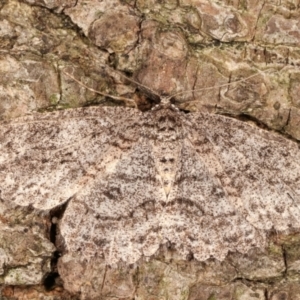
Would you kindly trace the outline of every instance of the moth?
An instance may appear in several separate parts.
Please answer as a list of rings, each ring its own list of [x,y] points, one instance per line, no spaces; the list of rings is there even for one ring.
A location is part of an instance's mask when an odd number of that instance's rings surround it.
[[[246,253],[253,247],[265,247],[267,233],[273,229],[280,231],[300,228],[300,154],[298,144],[279,135],[226,116],[200,112],[184,113],[171,104],[168,98],[163,98],[158,106],[146,112],[126,107],[87,107],[27,116],[7,122],[2,122],[0,126],[0,181],[1,199],[8,205],[32,206],[37,210],[47,212],[62,205],[67,206],[58,226],[67,252],[75,252],[85,258],[102,257],[109,266],[122,261],[128,264],[134,263],[142,257],[149,257],[156,253],[160,246],[167,243],[172,244],[184,260],[191,255],[200,262],[212,257],[222,261],[229,251]]]

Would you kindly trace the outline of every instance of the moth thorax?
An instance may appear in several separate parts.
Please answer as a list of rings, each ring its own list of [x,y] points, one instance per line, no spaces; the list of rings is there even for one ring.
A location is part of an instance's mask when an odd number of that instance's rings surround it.
[[[174,141],[178,139],[178,126],[173,118],[167,117],[162,117],[158,120],[157,129],[157,138],[159,141],[163,141],[167,142],[170,141]]]

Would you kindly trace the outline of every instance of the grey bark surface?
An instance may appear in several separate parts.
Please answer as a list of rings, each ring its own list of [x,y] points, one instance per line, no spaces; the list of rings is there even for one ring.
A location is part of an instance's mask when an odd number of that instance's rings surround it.
[[[21,1],[9,0],[0,2],[0,87],[1,147],[0,176],[2,184],[0,198],[0,273],[1,295],[3,299],[297,299],[300,293],[299,271],[299,170],[299,151],[296,141],[300,139],[299,118],[299,2],[252,1],[223,3],[202,1]],[[172,100],[176,106],[188,114],[161,109],[164,122],[149,109],[159,101],[156,95],[124,78],[124,73],[160,95],[175,95]],[[96,194],[114,198],[121,192],[130,194],[135,203],[92,202]],[[222,186],[206,179],[207,192],[215,191],[216,201],[207,201],[208,193],[201,198],[198,192],[202,179],[219,177]],[[116,101],[93,92],[69,77],[67,72],[86,85],[104,93],[129,98],[135,102]],[[136,177],[130,179],[141,185],[140,193],[132,193],[127,180],[133,173]],[[136,204],[148,193],[158,201],[144,206]],[[177,196],[167,205],[158,205],[171,197],[176,189]],[[19,160],[24,151],[36,161]],[[150,170],[159,170],[160,184],[155,172],[142,178]],[[145,162],[141,158],[153,163],[152,168],[143,169]],[[91,177],[99,181],[98,189],[93,189]],[[160,125],[166,125],[167,131],[159,137]],[[193,173],[193,169],[206,169],[207,174]],[[122,162],[115,173],[116,156]],[[167,154],[169,161],[160,160],[162,153]],[[124,216],[130,215],[131,221],[119,221]],[[221,197],[217,189],[223,189],[227,197]],[[173,141],[162,146],[160,139]],[[107,218],[104,223],[100,223],[103,212]],[[111,181],[102,177],[109,172]],[[175,226],[157,226],[164,222]],[[36,168],[38,162],[43,162],[43,166]],[[237,119],[225,117],[218,114],[225,114]],[[96,168],[95,161],[103,161]],[[175,174],[186,174],[177,179]],[[70,148],[74,151],[70,160]]]

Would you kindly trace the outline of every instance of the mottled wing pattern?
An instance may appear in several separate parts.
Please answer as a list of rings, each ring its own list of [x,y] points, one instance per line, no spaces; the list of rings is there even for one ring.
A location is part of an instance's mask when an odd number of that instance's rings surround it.
[[[83,257],[89,257],[96,255],[104,256],[107,263],[114,264],[121,260],[128,263],[134,263],[143,255],[148,256],[153,255],[164,240],[160,234],[159,221],[162,216],[162,208],[161,201],[165,197],[154,163],[154,158],[149,148],[149,142],[145,138],[136,136],[138,142],[127,152],[121,154],[119,158],[108,164],[99,164],[97,167],[99,171],[95,177],[71,202],[61,222],[61,233],[64,237],[69,251],[81,253]]]
[[[67,251],[79,253],[84,258],[102,256],[109,265],[121,261],[133,263],[143,256],[152,256],[164,242],[173,244],[183,258],[191,254],[197,259],[202,261],[212,256],[220,260],[224,259],[229,250],[245,253],[253,247],[265,246],[266,231],[271,229],[284,230],[291,228],[300,229],[300,156],[297,144],[275,134],[227,117],[200,113],[186,114],[180,112],[170,105],[165,104],[145,114],[132,109],[122,108],[85,108],[26,117],[13,122],[3,123],[0,128],[0,179],[1,199],[24,206],[31,205],[37,209],[49,210],[71,199],[59,226]]]
[[[190,135],[196,148],[201,152],[200,148],[210,150],[212,165],[216,174],[235,207],[236,211],[242,215],[246,220],[257,228],[268,230],[272,228],[279,230],[285,230],[289,228],[300,228],[300,152],[297,144],[275,133],[267,131],[237,120],[222,116],[205,114],[197,115],[190,116],[193,123],[202,128],[206,133],[206,138],[202,145],[197,147],[197,141],[200,145],[199,134],[195,132]]]
[[[284,230],[291,228],[300,229],[300,156],[299,149],[297,144],[276,134],[224,116],[197,113],[187,115],[183,120],[185,133],[181,158],[181,169],[178,173],[174,188],[177,192],[173,194],[172,205],[172,212],[176,211],[180,220],[184,214],[186,222],[182,228],[182,239],[177,238],[177,243],[182,243],[181,247],[192,251],[197,259],[202,260],[212,255],[217,258],[223,259],[228,251],[237,250],[244,253],[254,246],[263,247],[266,233],[269,229]]]
[[[166,218],[170,220],[165,229],[165,233],[170,241],[176,245],[176,249],[185,257],[190,253],[198,260],[203,261],[212,256],[220,260],[224,259],[229,251],[237,251],[245,253],[255,246],[264,246],[265,242],[265,235],[244,219],[243,215],[237,211],[226,190],[219,178],[211,170],[210,165],[215,163],[210,153],[203,154],[203,150],[202,146],[199,151],[189,139],[185,138],[182,142],[182,148],[180,160],[180,166],[174,184],[172,196],[166,206],[164,211]]]
[[[13,202],[22,206],[31,205],[36,208],[45,210],[50,209],[66,201],[82,189],[88,181],[93,179],[97,170],[94,165],[102,160],[109,159],[109,155],[121,155],[110,153],[111,144],[118,143],[125,153],[134,142],[130,137],[131,128],[126,127],[127,122],[132,125],[137,124],[142,113],[126,108],[111,108],[89,107],[28,116],[0,124],[0,181],[1,199],[8,202]],[[120,128],[119,124],[122,124],[122,132],[118,132]]]

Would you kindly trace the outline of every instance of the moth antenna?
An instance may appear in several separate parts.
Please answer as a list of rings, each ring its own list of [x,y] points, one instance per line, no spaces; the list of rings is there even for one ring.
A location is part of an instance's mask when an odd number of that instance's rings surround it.
[[[126,103],[129,102],[134,104],[135,108],[137,108],[137,105],[135,101],[129,98],[124,97],[120,96],[116,96],[105,93],[94,89],[88,86],[67,72],[63,70],[61,71],[73,80],[85,88],[91,91],[106,97],[116,100],[122,101]]]
[[[138,86],[143,88],[143,89],[147,90],[152,94],[156,96],[160,99],[162,98],[160,94],[159,94],[149,87],[140,83],[133,79],[129,77],[128,77],[120,72],[117,71],[105,65],[103,65],[102,66],[104,69],[108,69],[112,70],[112,71],[117,73],[122,77]],[[106,70],[104,71],[108,72]]]
[[[141,87],[157,97],[160,101],[162,99],[161,95],[149,87],[123,74],[123,73],[108,66],[105,62],[98,59],[95,59],[97,60],[101,68],[102,67],[106,73],[111,75],[112,72],[117,74],[125,79],[138,86]],[[89,49],[88,51],[91,53]]]
[[[172,95],[167,98],[169,100],[174,97],[180,95],[182,95],[186,93],[193,92],[197,92],[205,90],[212,90],[212,89],[224,87],[233,84],[245,81],[260,74],[261,73],[256,73],[254,74],[236,81],[227,83],[225,84],[214,86],[207,87],[203,88],[187,90],[176,93]],[[193,102],[197,100],[189,100],[191,101],[186,101],[185,103]]]

